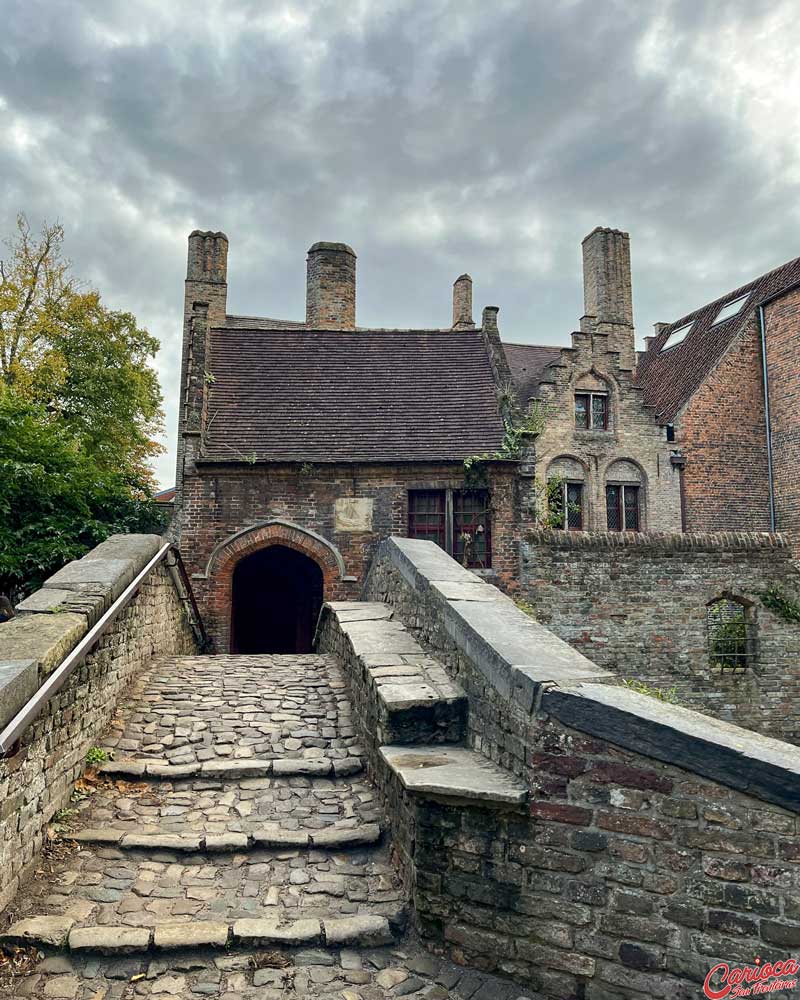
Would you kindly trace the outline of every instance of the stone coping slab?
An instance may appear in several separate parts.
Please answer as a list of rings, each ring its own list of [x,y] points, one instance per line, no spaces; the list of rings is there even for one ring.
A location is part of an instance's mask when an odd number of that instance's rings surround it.
[[[550,689],[543,694],[541,707],[566,725],[667,763],[704,776],[800,814],[800,752],[797,747],[700,713],[641,694],[627,688],[585,683],[566,690]]]
[[[4,727],[30,699],[38,688],[38,665],[34,660],[28,659],[18,660],[0,660],[0,727]]]
[[[363,769],[363,761],[355,756],[332,760],[328,758],[293,758],[222,760],[175,765],[165,760],[138,759],[132,758],[105,762],[96,770],[107,776],[167,779],[174,780],[196,777],[248,778],[273,776],[278,777],[341,777],[360,773]]]
[[[38,682],[43,681],[79,642],[88,630],[87,618],[83,614],[69,613],[19,615],[0,626],[0,661],[31,660],[37,663],[39,675]]]
[[[430,746],[385,746],[380,748],[381,757],[409,792],[438,799],[477,802],[488,807],[522,807],[527,802],[528,792],[526,785],[508,772],[473,750],[447,745]]]
[[[133,833],[111,828],[89,828],[66,835],[68,839],[83,843],[117,847],[123,850],[144,850],[155,851],[166,850],[185,853],[212,853],[244,850],[256,846],[261,847],[342,850],[378,844],[383,833],[378,823],[366,823],[354,829],[289,830],[273,827],[248,833],[227,833],[186,835],[144,831]]]
[[[66,948],[75,953],[94,952],[105,955],[141,953],[156,950],[225,948],[231,945],[249,947],[274,945],[291,946],[307,946],[314,943],[330,947],[374,947],[391,943],[394,938],[387,917],[378,915],[355,915],[317,919],[300,919],[284,924],[270,918],[250,918],[231,921],[187,921],[183,923],[163,923],[150,927],[96,925],[76,928],[74,920],[58,917],[35,917],[14,923],[5,934],[0,935],[0,943]]]

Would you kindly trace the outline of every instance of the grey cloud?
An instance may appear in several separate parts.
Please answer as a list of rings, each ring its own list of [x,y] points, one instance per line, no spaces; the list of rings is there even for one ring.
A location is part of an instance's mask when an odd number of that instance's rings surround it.
[[[503,336],[515,341],[566,342],[581,313],[579,240],[597,223],[630,229],[632,237],[636,315],[640,333],[797,254],[797,151],[779,132],[768,167],[745,116],[749,103],[709,99],[751,70],[768,21],[793,5],[772,0],[674,0],[662,3],[520,0],[380,0],[359,6],[324,0],[291,5],[258,0],[76,3],[65,0],[2,0],[4,31],[0,44],[0,125],[13,121],[29,138],[0,144],[0,229],[9,231],[16,211],[64,221],[76,269],[100,288],[111,305],[131,309],[163,341],[159,363],[173,441],[185,237],[194,226],[225,229],[231,239],[229,304],[232,311],[294,317],[303,315],[304,251],[316,239],[346,240],[359,253],[359,322],[390,326],[447,324],[452,278],[468,269],[475,279],[476,304],[499,303]],[[741,67],[717,57],[728,30],[754,42],[738,49]],[[165,483],[173,475],[171,454],[158,468]],[[643,56],[655,40],[663,64]]]

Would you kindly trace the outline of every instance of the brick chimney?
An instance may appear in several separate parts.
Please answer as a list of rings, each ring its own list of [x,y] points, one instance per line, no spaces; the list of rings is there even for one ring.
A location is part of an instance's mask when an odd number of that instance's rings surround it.
[[[454,281],[453,290],[453,319],[452,328],[456,330],[469,329],[474,329],[475,325],[472,315],[472,280],[469,274],[463,274]]]
[[[594,332],[608,335],[608,350],[619,351],[621,367],[632,368],[635,362],[629,234],[615,229],[597,227],[582,241],[585,315],[594,319]]]
[[[225,233],[195,230],[188,237],[188,254],[185,291],[185,318],[192,314],[194,302],[203,302],[208,304],[208,321],[211,326],[224,325],[226,312],[228,239]]]
[[[307,265],[307,294],[306,325],[313,329],[355,330],[356,255],[352,248],[342,243],[317,242],[308,250]]]

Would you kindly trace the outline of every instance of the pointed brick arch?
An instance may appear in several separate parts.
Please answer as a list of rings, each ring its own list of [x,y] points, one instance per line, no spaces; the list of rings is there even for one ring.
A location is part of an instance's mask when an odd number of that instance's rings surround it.
[[[301,553],[314,561],[322,571],[324,600],[346,599],[355,596],[353,590],[357,578],[347,575],[344,560],[337,547],[317,533],[292,522],[281,519],[270,519],[237,532],[216,545],[209,558],[203,574],[197,574],[197,578],[206,581],[207,601],[219,653],[230,649],[233,573],[236,565],[244,558],[259,550],[273,546],[283,546]]]

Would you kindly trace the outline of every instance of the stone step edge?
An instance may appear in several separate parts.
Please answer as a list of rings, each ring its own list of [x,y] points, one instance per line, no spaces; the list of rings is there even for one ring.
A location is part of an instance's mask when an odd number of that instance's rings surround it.
[[[247,778],[272,776],[277,777],[344,777],[363,772],[363,760],[358,757],[347,757],[342,759],[314,758],[293,758],[226,760],[174,765],[133,758],[105,762],[97,768],[98,773],[112,777],[174,779],[197,777]]]
[[[273,848],[329,849],[342,850],[362,846],[372,846],[380,843],[382,832],[378,823],[367,823],[355,829],[332,828],[317,830],[272,830],[263,832],[207,834],[194,837],[177,834],[167,834],[127,833],[121,830],[88,828],[72,834],[64,834],[64,839],[84,843],[118,847],[122,849],[167,850],[182,852],[218,852],[246,850],[259,847]]]
[[[150,927],[98,925],[89,927],[75,927],[72,918],[54,917],[34,917],[15,922],[0,938],[0,944],[66,949],[73,953],[93,952],[106,955],[114,955],[177,949],[321,945],[327,947],[372,947],[392,943],[393,935],[388,918],[380,915],[365,914],[345,917],[297,920],[282,926],[277,921],[264,918],[247,918],[228,922],[198,921],[183,923],[163,923]]]

